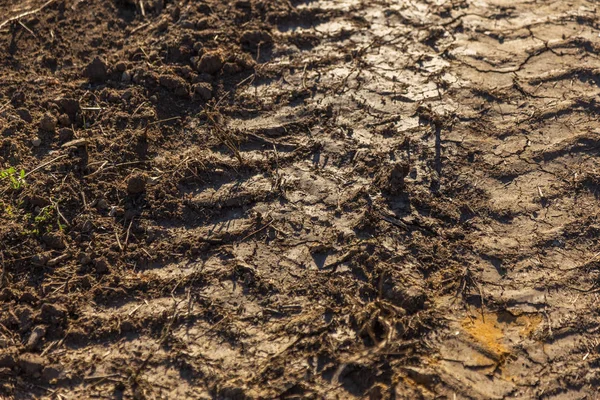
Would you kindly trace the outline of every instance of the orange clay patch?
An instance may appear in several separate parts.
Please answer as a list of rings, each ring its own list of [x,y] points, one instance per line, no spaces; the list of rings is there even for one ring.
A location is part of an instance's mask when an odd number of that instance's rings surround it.
[[[489,350],[499,356],[509,353],[509,352],[503,343],[504,336],[496,315],[494,314],[485,314],[485,320],[480,316],[473,318],[468,317],[463,320],[461,325],[465,331]]]

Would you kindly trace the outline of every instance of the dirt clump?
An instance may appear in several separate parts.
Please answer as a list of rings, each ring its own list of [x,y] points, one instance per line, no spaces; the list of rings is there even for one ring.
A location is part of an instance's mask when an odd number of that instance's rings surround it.
[[[147,179],[148,179],[146,175],[142,173],[137,173],[130,176],[127,180],[127,192],[130,194],[135,195],[143,193],[146,189]]]
[[[588,2],[387,1],[138,0],[65,1],[0,1],[0,191],[0,398],[309,398],[374,399],[594,397],[600,374],[597,354],[599,261],[600,128],[597,15]]]
[[[58,121],[56,117],[49,113],[45,113],[42,117],[40,121],[40,128],[43,130],[47,132],[54,132],[57,126]]]
[[[203,55],[198,62],[196,66],[196,70],[201,73],[211,74],[209,75],[215,74],[220,71],[223,65],[222,55],[218,52],[210,52]]]
[[[86,67],[83,74],[93,82],[102,82],[106,80],[108,75],[108,66],[106,62],[100,57],[95,57]]]

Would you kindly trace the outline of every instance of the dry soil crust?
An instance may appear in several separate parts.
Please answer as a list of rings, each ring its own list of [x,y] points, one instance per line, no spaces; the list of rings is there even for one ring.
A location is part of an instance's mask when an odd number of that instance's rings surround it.
[[[598,15],[593,1],[415,1],[100,0],[4,0],[0,10],[0,396],[19,398],[329,398],[412,399],[593,398],[600,383],[598,338],[600,278],[598,200],[600,181],[598,103],[600,80]]]

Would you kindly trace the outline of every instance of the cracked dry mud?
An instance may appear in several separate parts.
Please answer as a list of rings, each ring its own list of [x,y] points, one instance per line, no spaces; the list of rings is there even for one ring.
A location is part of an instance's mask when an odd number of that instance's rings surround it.
[[[600,381],[599,313],[600,273],[598,204],[600,133],[598,95],[600,91],[600,44],[597,7],[593,1],[416,0],[408,1],[305,1],[215,0],[130,1],[3,1],[0,5],[0,171],[7,171],[0,185],[0,398],[249,398],[491,399],[514,398],[569,399],[595,398]]]

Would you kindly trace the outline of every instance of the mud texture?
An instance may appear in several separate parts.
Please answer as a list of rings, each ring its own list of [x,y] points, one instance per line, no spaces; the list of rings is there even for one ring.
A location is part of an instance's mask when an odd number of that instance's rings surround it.
[[[593,1],[419,0],[406,1],[124,0],[3,0],[0,9],[0,397],[70,399],[91,398],[302,399],[306,398],[431,399],[595,399],[600,381],[600,244],[599,197],[600,181],[600,45],[597,6]]]

